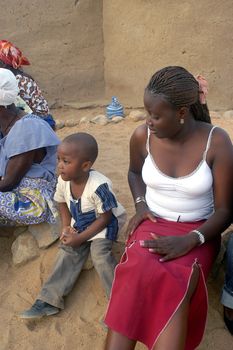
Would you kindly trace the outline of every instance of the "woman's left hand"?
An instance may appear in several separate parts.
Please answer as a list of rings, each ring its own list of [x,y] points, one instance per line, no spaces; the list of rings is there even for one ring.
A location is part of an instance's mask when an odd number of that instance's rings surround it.
[[[196,246],[197,246],[197,240],[195,236],[189,234],[182,236],[165,236],[167,237],[157,235],[151,232],[152,240],[148,240],[140,241],[140,246],[144,248],[149,248],[149,252],[158,254],[163,256],[159,260],[163,262],[174,259],[183,255],[184,255]]]

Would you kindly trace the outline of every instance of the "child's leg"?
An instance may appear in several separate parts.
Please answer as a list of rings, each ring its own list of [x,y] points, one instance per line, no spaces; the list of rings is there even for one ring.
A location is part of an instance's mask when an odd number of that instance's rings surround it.
[[[44,284],[37,298],[52,305],[62,309],[64,308],[64,302],[63,297],[67,295],[72,289],[77,279],[88,256],[90,249],[90,242],[86,242],[76,249],[67,246],[63,246],[60,250],[53,270],[51,274],[47,280]]]
[[[113,280],[114,276],[114,270],[117,264],[117,262],[112,253],[112,248],[113,242],[110,240],[103,238],[99,238],[101,239],[95,239],[92,241],[90,249],[91,253],[92,260],[95,268],[98,274],[105,289],[108,299],[110,296],[110,294]]]

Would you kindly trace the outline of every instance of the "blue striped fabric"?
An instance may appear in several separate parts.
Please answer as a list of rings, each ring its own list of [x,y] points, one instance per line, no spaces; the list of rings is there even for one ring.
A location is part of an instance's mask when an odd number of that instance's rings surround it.
[[[95,210],[93,210],[86,212],[83,213],[81,210],[81,200],[80,198],[77,202],[71,201],[70,204],[70,211],[72,216],[75,221],[74,227],[77,231],[81,232],[85,230],[90,224],[96,220],[96,215]]]
[[[112,216],[111,221],[107,227],[106,237],[107,239],[115,241],[117,239],[118,229],[118,221],[116,217],[112,214]]]
[[[102,203],[102,208],[103,212],[105,212],[117,207],[117,203],[115,198],[111,191],[110,192],[109,187],[107,183],[103,183],[105,184],[102,184],[97,188],[95,192],[96,194],[101,200],[103,204]]]
[[[77,201],[70,200],[70,211],[72,216],[75,221],[74,227],[77,231],[81,233],[83,231],[89,226],[97,219],[96,212],[94,209],[87,212],[82,212],[81,199]],[[102,209],[104,213],[112,209],[117,207],[117,202],[114,196],[110,190],[107,183],[105,183],[100,185],[97,189],[95,193],[100,199],[102,203]],[[110,223],[106,227],[106,238],[110,240],[116,240],[118,231],[118,220],[112,213],[112,217]]]

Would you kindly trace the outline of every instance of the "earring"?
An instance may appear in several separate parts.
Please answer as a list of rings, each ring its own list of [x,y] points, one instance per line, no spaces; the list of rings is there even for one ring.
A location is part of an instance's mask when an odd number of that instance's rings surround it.
[[[180,124],[184,124],[184,119],[182,117],[180,120]]]

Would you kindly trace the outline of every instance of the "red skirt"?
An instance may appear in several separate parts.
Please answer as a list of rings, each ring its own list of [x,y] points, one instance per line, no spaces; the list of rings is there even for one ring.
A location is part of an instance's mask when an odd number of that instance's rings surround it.
[[[158,218],[156,224],[148,220],[143,222],[135,231],[127,243],[125,251],[119,263],[116,268],[113,286],[111,296],[106,315],[105,322],[109,328],[133,340],[139,341],[145,344],[149,350],[153,348],[159,336],[166,327],[185,297],[189,284],[192,273],[193,263],[198,262],[201,271],[199,281],[191,302],[189,310],[188,329],[185,350],[192,350],[196,348],[201,341],[204,332],[207,314],[207,308],[208,302],[205,281],[218,252],[220,245],[220,237],[195,248],[186,255],[167,262],[159,262],[160,255],[148,252],[149,250],[140,246],[139,241],[151,239],[151,232],[164,236],[172,235],[181,236],[186,234],[192,230],[198,228],[203,222],[192,222],[187,223],[177,222],[173,222]]]

